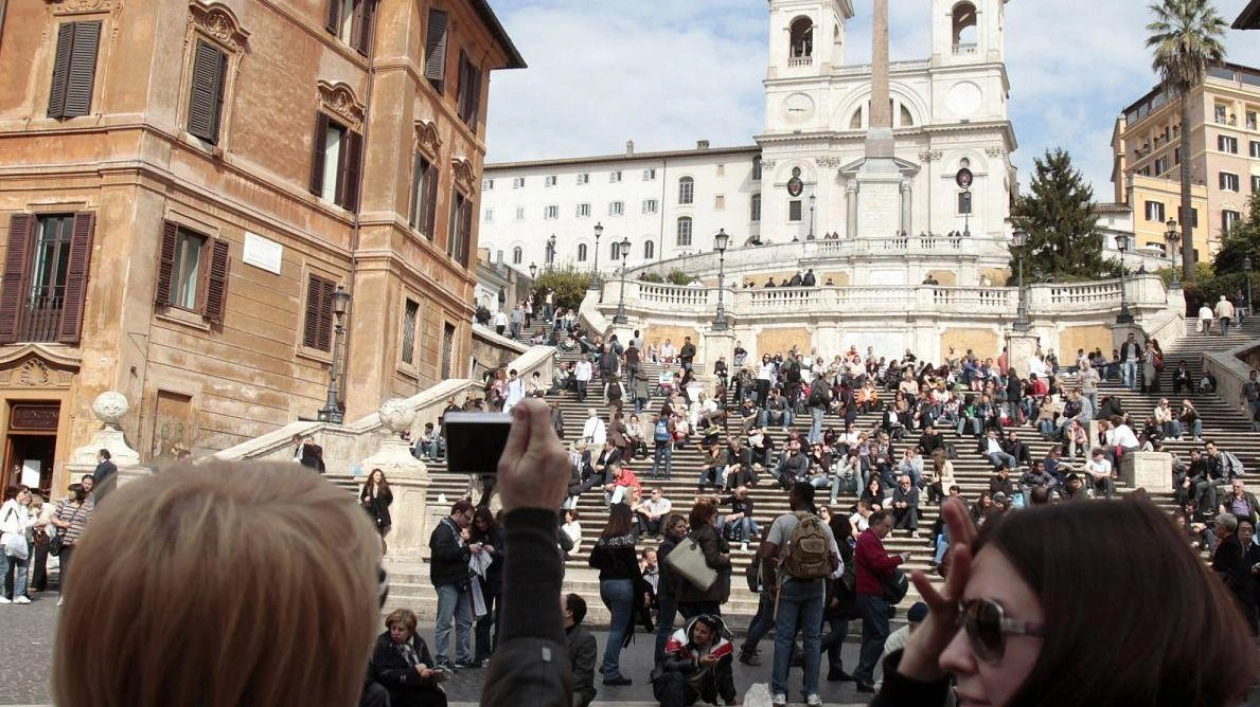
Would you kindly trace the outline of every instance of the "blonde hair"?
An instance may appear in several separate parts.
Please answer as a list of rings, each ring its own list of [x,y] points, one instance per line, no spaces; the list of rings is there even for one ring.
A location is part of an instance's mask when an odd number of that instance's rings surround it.
[[[57,629],[52,676],[53,702],[61,707],[201,705],[205,707],[261,707],[279,704],[340,707],[358,703],[378,620],[380,540],[351,495],[295,464],[214,462],[193,466],[183,464],[115,490],[119,500],[99,507],[77,548],[75,567]]]

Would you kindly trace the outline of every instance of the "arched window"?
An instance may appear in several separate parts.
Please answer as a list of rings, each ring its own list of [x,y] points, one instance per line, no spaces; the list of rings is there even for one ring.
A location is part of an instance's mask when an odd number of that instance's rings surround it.
[[[850,121],[849,129],[854,130],[860,130],[863,126],[863,119],[864,107],[859,107],[854,113]]]
[[[694,201],[694,179],[690,177],[682,177],[679,181],[679,204],[692,204]]]
[[[914,126],[914,120],[910,111],[906,105],[902,104],[900,107],[900,127],[910,127]]]
[[[799,17],[792,22],[790,29],[791,53],[789,57],[795,59],[812,57],[814,23],[809,17]]]
[[[755,222],[759,222],[761,219],[762,195],[759,193],[752,195],[750,205],[750,221]]]
[[[690,247],[692,243],[692,229],[693,221],[691,217],[679,217],[677,224],[677,234],[676,245],[680,247]]]
[[[580,262],[585,262],[587,258],[588,249],[586,244],[579,244],[577,250],[577,260]]]
[[[976,52],[978,32],[977,25],[977,12],[975,6],[970,2],[962,2],[954,6],[952,13],[952,27],[953,49],[954,54],[970,54]]]
[[[614,240],[609,243],[610,249],[610,256],[611,260],[616,261],[620,260],[620,244],[618,241]]]
[[[655,244],[651,239],[644,242],[644,260],[651,260],[655,258]]]
[[[519,246],[513,248],[512,259],[512,263],[515,265],[520,265],[523,260],[523,249]]]

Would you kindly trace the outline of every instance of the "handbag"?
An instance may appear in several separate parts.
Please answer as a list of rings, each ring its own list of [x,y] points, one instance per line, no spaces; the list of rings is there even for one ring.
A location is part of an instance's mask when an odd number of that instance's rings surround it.
[[[4,552],[7,557],[11,557],[24,562],[29,556],[29,547],[24,535],[20,533],[8,533],[4,545]]]
[[[716,570],[708,566],[703,551],[698,542],[690,538],[686,538],[681,542],[666,556],[665,561],[681,576],[702,591],[708,591],[717,580],[718,574]]]
[[[58,528],[58,532],[50,539],[48,548],[50,555],[59,556],[65,547],[65,538],[66,532],[62,531]],[[71,526],[83,508],[82,504],[73,514],[70,521]]]
[[[885,578],[881,582],[883,593],[882,597],[884,601],[891,605],[895,605],[902,601],[908,593],[909,583],[907,576],[899,569],[895,569]]]

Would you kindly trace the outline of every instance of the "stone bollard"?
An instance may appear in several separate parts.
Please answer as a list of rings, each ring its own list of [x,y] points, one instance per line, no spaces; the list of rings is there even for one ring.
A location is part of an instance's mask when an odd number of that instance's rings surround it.
[[[107,391],[97,396],[92,405],[92,411],[103,426],[94,436],[91,443],[75,450],[67,467],[71,475],[71,482],[76,484],[83,475],[93,473],[97,464],[97,455],[102,448],[109,450],[112,461],[120,470],[98,485],[93,492],[97,503],[101,502],[119,485],[147,475],[150,470],[141,466],[139,454],[129,446],[118,423],[130,410],[128,399],[117,391]]]
[[[1143,488],[1151,493],[1172,491],[1172,455],[1164,452],[1126,452],[1121,458],[1120,475],[1122,482],[1132,489]]]
[[[419,563],[427,546],[427,529],[426,496],[430,481],[426,465],[411,454],[409,444],[399,436],[402,432],[411,428],[416,413],[400,399],[392,399],[384,403],[379,410],[380,419],[386,431],[378,451],[361,462],[365,481],[374,469],[382,469],[393,493],[393,501],[390,507],[392,528],[387,538],[387,560]]]

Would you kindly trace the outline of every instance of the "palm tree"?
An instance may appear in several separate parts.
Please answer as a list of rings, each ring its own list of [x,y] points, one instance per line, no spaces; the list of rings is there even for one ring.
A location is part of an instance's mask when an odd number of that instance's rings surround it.
[[[1221,63],[1226,52],[1222,39],[1229,24],[1218,14],[1211,0],[1162,0],[1149,7],[1155,18],[1146,26],[1149,33],[1146,46],[1153,51],[1153,68],[1159,74],[1163,90],[1171,97],[1179,100],[1181,113],[1180,147],[1181,189],[1180,219],[1182,228],[1184,282],[1194,282],[1195,274],[1191,196],[1190,95],[1193,89],[1204,81],[1209,66]]]

